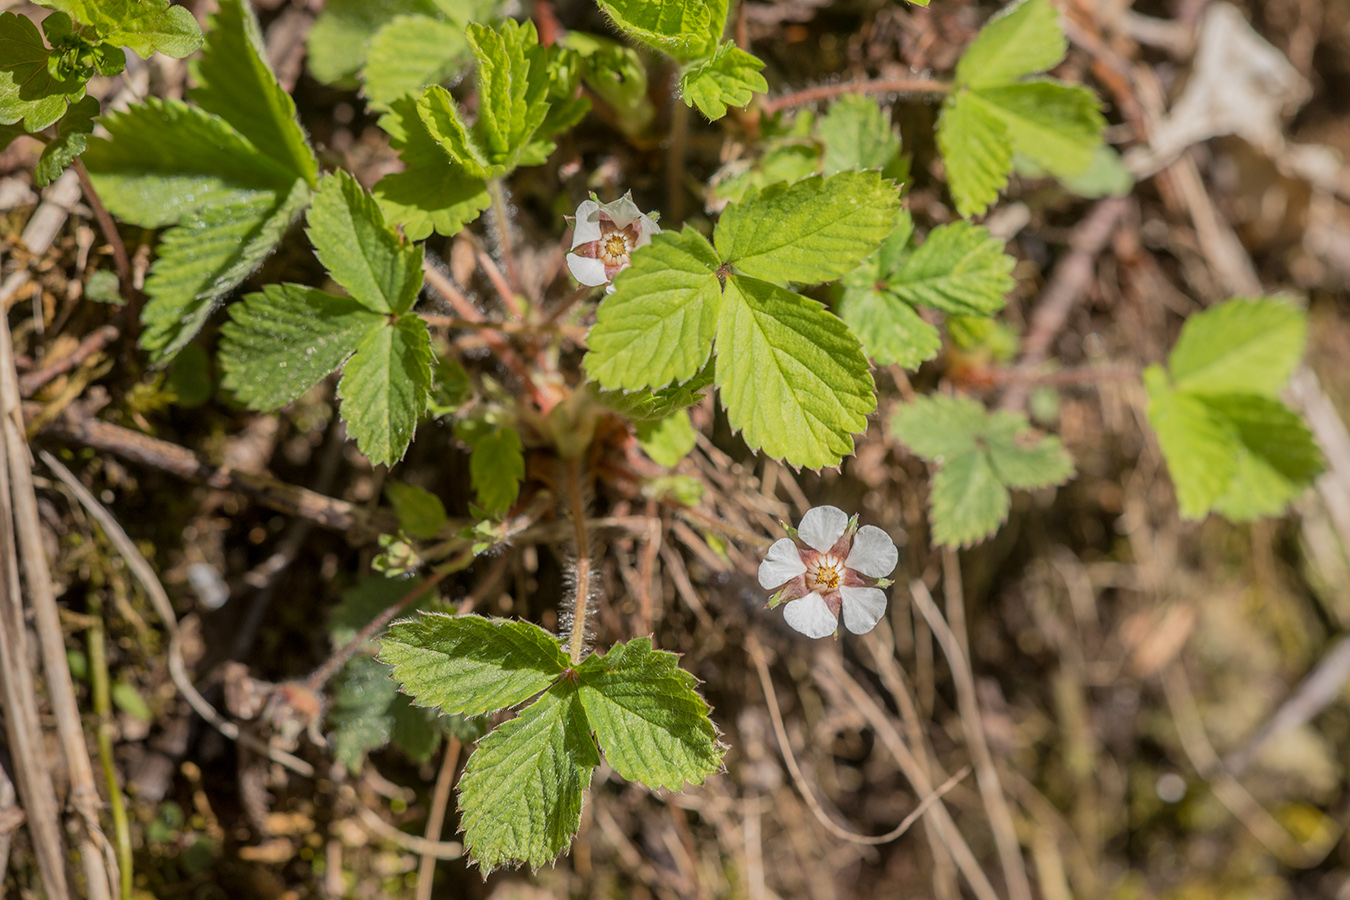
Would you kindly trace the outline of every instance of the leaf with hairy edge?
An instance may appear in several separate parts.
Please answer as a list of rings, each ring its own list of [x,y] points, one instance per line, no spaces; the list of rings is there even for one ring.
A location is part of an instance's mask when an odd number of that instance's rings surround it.
[[[889,116],[872,97],[854,93],[842,95],[819,120],[818,133],[825,146],[823,165],[826,176],[850,169],[884,169],[893,164],[902,149],[899,135]]]
[[[363,91],[374,110],[386,110],[401,97],[420,94],[426,86],[438,83],[456,74],[465,66],[469,53],[463,22],[442,20],[428,15],[399,15],[381,26],[370,39],[361,76]]]
[[[271,411],[291,402],[343,363],[369,331],[386,327],[384,317],[362,306],[355,300],[292,284],[268,284],[261,293],[251,294],[230,308],[230,321],[223,326],[219,356],[224,375],[222,384],[252,409]]]
[[[1016,286],[1011,274],[1016,261],[1004,252],[1004,244],[983,228],[964,222],[957,222],[933,229],[922,244],[904,256],[895,268],[880,275],[887,288],[908,304],[929,306],[954,315],[991,315],[1004,307],[1006,294]]]
[[[347,173],[340,170],[323,178],[308,214],[308,234],[319,259],[333,278],[361,303],[376,313],[403,314],[413,307],[423,282],[421,247],[399,236],[385,221],[376,201]]]
[[[839,305],[839,315],[862,342],[867,353],[879,365],[898,364],[907,369],[914,369],[937,356],[941,349],[942,343],[938,330],[920,317],[914,308],[893,294],[869,289],[847,289]]]
[[[0,124],[7,125],[21,122],[29,133],[40,131],[58,121],[64,113],[68,104],[83,97],[85,92],[85,80],[72,75],[63,79],[50,72],[49,60],[52,55],[36,25],[27,17],[6,10],[0,13]]]
[[[901,198],[894,184],[872,171],[849,171],[826,178],[814,176],[789,185],[774,185],[725,210],[715,230],[714,241],[721,259],[744,274],[775,282],[817,283],[838,278],[854,269],[894,228]]]
[[[962,547],[977,543],[993,534],[1006,521],[1011,499],[1008,490],[1000,481],[987,456],[983,453],[972,450],[955,457],[944,463],[934,476],[930,496],[930,510],[934,543],[945,546]]]
[[[585,366],[588,377],[611,390],[662,386],[691,379],[705,364],[710,354],[721,300],[721,286],[716,275],[719,263],[715,250],[703,236],[687,225],[682,232],[664,232],[654,236],[651,244],[632,253],[632,264],[615,278],[615,293],[605,298],[597,309],[596,323],[590,332]]]
[[[405,235],[412,240],[422,240],[434,231],[445,236],[453,236],[490,206],[491,200],[483,179],[472,175],[455,162],[428,132],[418,114],[417,99],[406,97],[393,103],[391,112],[381,119],[381,125],[391,136],[391,143],[406,167],[404,171],[387,175],[374,186],[373,192],[388,220],[403,226]]]
[[[768,83],[761,73],[764,62],[729,41],[718,45],[712,56],[688,66],[680,75],[680,93],[687,105],[695,106],[710,120],[714,121],[726,115],[728,107],[743,107],[750,103],[754,94],[768,92]]]
[[[692,0],[599,0],[599,4],[619,28],[634,38],[683,62],[705,57],[711,54],[721,35],[727,12],[725,0],[709,3]],[[713,21],[719,11],[720,22]]]
[[[466,849],[485,874],[500,866],[515,862],[537,867],[551,862],[568,847],[578,828],[585,791],[599,759],[577,688],[570,681],[561,681],[523,710],[520,716],[505,723],[479,741],[464,770],[459,784],[461,817]]]
[[[394,622],[380,641],[379,659],[394,667],[394,677],[419,706],[440,708],[442,712],[475,715],[512,707],[547,689],[570,664],[557,638],[532,623],[472,615],[452,616],[440,613],[423,613],[419,618]]]
[[[195,19],[186,7],[170,4],[168,0],[38,0],[40,5],[67,13],[76,21],[92,27],[102,41],[116,46],[129,48],[144,60],[157,52],[180,59],[196,51],[202,44],[202,33]]]
[[[716,382],[732,428],[741,431],[748,445],[795,467],[819,468],[836,465],[854,449],[852,435],[865,431],[867,415],[876,409],[869,364],[858,341],[844,323],[816,302],[755,278],[732,276],[728,279],[717,327]]]
[[[696,678],[679,667],[675,653],[653,650],[651,639],[643,636],[612,647],[603,657],[591,655],[578,667],[580,699],[607,762],[625,779],[656,788],[681,789],[685,782],[700,784],[720,767],[725,748],[720,745],[705,702],[695,690]]]
[[[415,538],[428,539],[435,537],[447,521],[447,514],[441,498],[418,486],[390,480],[385,487],[385,492],[393,506],[402,531]]]
[[[1102,131],[1105,126],[1098,99],[1088,88],[1047,79],[969,90],[964,98],[964,102],[982,107],[985,114],[1002,122],[1014,150],[1057,176],[1070,177],[1080,175],[1085,171],[1102,143]]]
[[[956,70],[957,86],[981,87],[1008,83],[1024,76],[1046,71],[1059,63],[1067,52],[1067,42],[1059,22],[1059,14],[1048,0],[1022,0],[1010,4],[990,19],[961,57]]]
[[[479,505],[491,515],[504,514],[516,501],[525,472],[523,449],[520,437],[515,428],[499,427],[478,438],[473,445],[470,460],[470,477]]]
[[[937,140],[946,170],[948,185],[958,211],[964,218],[982,214],[995,200],[1007,182],[1012,163],[1012,144],[1004,123],[988,111],[987,104],[970,101],[970,91],[961,91],[950,96],[944,103],[938,124]]]
[[[198,84],[190,92],[190,97],[200,108],[225,120],[261,151],[313,187],[317,182],[318,163],[297,119],[294,101],[280,85],[268,64],[259,27],[251,8],[241,0],[221,0],[219,11],[212,17],[204,52],[192,68]]]
[[[1288,302],[1269,298],[1236,298],[1188,318],[1168,359],[1168,368],[1177,389],[1196,394],[1250,394],[1276,398],[1302,358],[1306,336],[1306,314]]]
[[[486,179],[496,177],[507,171],[507,166],[493,161],[464,121],[452,96],[446,89],[437,84],[427,87],[417,102],[418,114],[426,131],[441,147],[450,160],[474,177]]]
[[[93,133],[94,121],[100,110],[100,104],[95,97],[86,97],[69,106],[57,125],[57,135],[43,150],[34,173],[34,181],[38,187],[45,187],[55,180],[68,165],[85,150],[89,135]]]
[[[338,390],[342,417],[359,448],[374,464],[391,465],[402,457],[413,437],[419,418],[426,411],[430,393],[432,352],[425,322],[413,315],[405,315],[390,326],[369,331],[344,366]]]

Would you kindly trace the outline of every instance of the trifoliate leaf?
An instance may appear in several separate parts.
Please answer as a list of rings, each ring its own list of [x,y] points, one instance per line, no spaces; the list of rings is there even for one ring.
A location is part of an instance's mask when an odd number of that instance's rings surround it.
[[[384,25],[396,17],[407,14],[435,15],[436,7],[430,0],[328,0],[310,29],[307,38],[307,66],[316,79],[325,83],[347,88],[356,86],[355,77],[365,61],[370,40]]]
[[[1004,252],[1004,243],[992,237],[986,229],[961,221],[933,229],[922,244],[900,259],[895,267],[880,274],[887,289],[909,304],[929,306],[954,315],[991,315],[1004,307],[1006,294],[1014,288],[1015,282],[1011,275],[1016,261]]]
[[[375,200],[346,172],[340,170],[325,177],[314,197],[308,216],[308,234],[319,259],[334,279],[371,311],[397,315],[407,312],[414,304],[423,282],[422,248],[401,237],[387,224]]]
[[[515,503],[525,471],[522,444],[518,433],[514,428],[500,427],[488,432],[474,442],[470,458],[470,478],[480,507],[493,516],[503,514]]]
[[[1289,303],[1270,298],[1237,298],[1189,317],[1168,359],[1169,370],[1176,389],[1195,394],[1250,394],[1276,398],[1302,358],[1306,334],[1306,314]]]
[[[452,616],[440,613],[422,613],[419,618],[394,622],[380,641],[379,660],[394,667],[394,677],[420,707],[439,707],[442,712],[475,715],[515,706],[549,687],[570,664],[557,639],[532,623],[472,615]]]
[[[727,206],[715,230],[714,241],[721,259],[743,273],[774,282],[816,283],[835,279],[854,269],[893,229],[901,202],[896,186],[875,172],[842,172],[826,179],[815,175],[791,185],[773,185],[738,204]]]
[[[691,451],[696,444],[697,434],[685,409],[679,409],[661,419],[636,423],[637,435],[642,448],[652,460],[665,467],[673,467]]]
[[[616,26],[633,38],[682,62],[706,57],[712,54],[724,27],[727,10],[726,1],[704,2],[700,0],[599,0],[599,5],[611,18]]]
[[[567,848],[578,829],[584,794],[599,759],[576,685],[563,680],[522,711],[521,716],[504,723],[481,741],[467,763],[459,785],[459,802],[466,849],[485,874],[502,865],[519,862],[535,867],[550,863]]]
[[[763,61],[728,41],[718,45],[713,55],[690,65],[680,75],[680,91],[686,105],[695,106],[710,120],[714,121],[726,115],[728,107],[744,107],[752,100],[754,93],[765,93],[768,89],[767,80],[760,74],[764,66]]]
[[[858,341],[844,323],[815,302],[753,277],[731,276],[728,280],[717,325],[716,382],[732,428],[741,431],[748,445],[795,467],[819,468],[836,465],[854,449],[852,435],[866,430],[866,416],[876,409],[870,367]]]
[[[429,334],[423,321],[416,316],[405,315],[390,326],[372,330],[364,336],[344,366],[338,391],[342,417],[359,448],[374,464],[391,465],[402,457],[412,439],[418,420],[426,410],[430,391],[432,354]]]
[[[994,533],[1006,520],[1011,500],[1008,490],[1000,481],[987,455],[973,449],[944,462],[933,478],[930,496],[930,512],[934,543],[951,547],[962,547],[978,543]]]
[[[402,531],[415,538],[428,539],[436,536],[447,520],[446,510],[439,497],[422,488],[402,482],[392,481],[386,483],[385,492],[393,506]]]
[[[937,328],[922,319],[914,308],[894,294],[865,288],[846,288],[839,306],[839,315],[861,341],[867,353],[877,365],[898,364],[907,369],[914,369],[937,356],[942,345]]]
[[[982,107],[986,114],[1002,123],[1015,151],[1024,155],[1054,175],[1068,177],[1080,175],[1085,171],[1102,143],[1101,133],[1105,125],[1097,97],[1087,88],[1047,79],[1040,79],[1008,85],[987,87],[966,91],[963,102]]]
[[[901,149],[900,138],[889,117],[872,97],[859,94],[845,94],[834,102],[819,122],[818,133],[825,146],[823,165],[826,176],[850,169],[884,169],[893,164]]]
[[[453,20],[442,20],[429,15],[400,15],[382,25],[370,39],[362,74],[363,90],[373,110],[387,110],[393,102],[407,95],[419,95],[426,86],[446,80],[464,68],[469,55],[469,47],[464,35],[464,23]]]
[[[389,743],[394,721],[389,709],[398,696],[398,685],[391,679],[388,667],[370,657],[358,654],[345,665],[336,680],[329,720],[333,729],[332,740],[334,757],[352,773],[358,772],[366,753]]]
[[[962,56],[956,70],[957,86],[981,87],[1008,83],[1024,76],[1046,71],[1059,63],[1067,52],[1067,42],[1059,22],[1058,13],[1048,0],[1021,0],[1010,4],[990,19]]]
[[[101,40],[118,47],[127,47],[145,60],[157,52],[176,58],[185,58],[202,45],[202,32],[188,8],[170,4],[168,0],[39,0],[40,5],[65,12],[78,22],[91,27]]]
[[[53,57],[37,27],[28,17],[7,11],[0,13],[0,124],[8,125],[21,122],[28,133],[38,132],[58,121],[65,112],[68,104],[83,98],[85,91],[85,79],[74,73],[57,75],[48,61]]]
[[[645,637],[614,645],[603,657],[591,655],[578,668],[580,697],[588,720],[609,765],[627,780],[639,782],[653,788],[681,789],[684,783],[700,784],[720,767],[725,748],[719,745],[708,706],[695,690],[696,679],[678,666],[676,654],[654,650],[650,638]]]
[[[715,251],[704,237],[687,225],[682,232],[664,232],[654,236],[651,244],[632,253],[632,264],[615,278],[615,293],[605,298],[597,309],[596,323],[590,332],[585,366],[588,377],[607,388],[629,390],[690,380],[708,361],[721,301],[721,286],[715,273],[720,263]]]
[[[350,298],[334,296],[321,291],[290,284],[268,284],[261,293],[251,294],[230,308],[230,321],[223,326],[219,358],[224,372],[223,385],[252,409],[270,411],[291,402],[343,363],[368,333],[387,327],[385,318]]]
[[[57,136],[45,146],[34,172],[34,181],[38,187],[44,187],[54,181],[71,162],[85,150],[88,137],[93,132],[94,118],[100,113],[100,104],[96,98],[87,97],[69,106],[57,125]]]
[[[971,92],[963,90],[953,94],[945,101],[938,123],[937,140],[946,170],[948,185],[958,211],[964,218],[982,214],[995,200],[1007,182],[1012,162],[1012,144],[1006,128],[1001,120],[989,111],[988,104],[971,100]]]

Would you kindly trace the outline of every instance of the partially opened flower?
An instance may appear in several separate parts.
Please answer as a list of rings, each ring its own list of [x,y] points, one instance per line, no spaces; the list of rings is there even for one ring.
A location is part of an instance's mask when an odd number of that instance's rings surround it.
[[[603,205],[592,198],[582,202],[576,212],[572,252],[568,253],[566,259],[570,271],[581,284],[592,286],[609,285],[618,272],[629,265],[631,251],[650,243],[651,237],[661,230],[652,218],[638,210],[629,192],[619,199]]]
[[[832,505],[809,509],[800,522],[795,538],[782,538],[771,546],[758,571],[760,586],[777,592],[771,600],[771,607],[785,602],[784,618],[791,627],[815,639],[836,633],[841,612],[845,627],[856,635],[870,632],[885,613],[887,602],[883,580],[898,564],[898,549],[887,534],[875,526],[856,527],[856,520]]]

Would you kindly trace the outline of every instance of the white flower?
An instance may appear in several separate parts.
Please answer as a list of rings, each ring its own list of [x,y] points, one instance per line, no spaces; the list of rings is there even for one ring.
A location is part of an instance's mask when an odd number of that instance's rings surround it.
[[[788,625],[814,639],[835,634],[841,612],[846,629],[858,635],[870,632],[885,613],[888,598],[876,582],[893,572],[900,556],[892,539],[879,528],[868,525],[855,530],[856,521],[833,505],[809,509],[801,519],[796,538],[783,538],[772,545],[759,569],[759,582],[764,589],[777,591],[776,602],[786,602],[783,614]]]
[[[661,230],[653,219],[638,210],[629,192],[619,199],[602,205],[592,198],[582,202],[576,211],[573,243],[566,259],[570,271],[581,284],[591,286],[610,285],[617,273],[629,265],[631,251],[650,243],[651,237]]]

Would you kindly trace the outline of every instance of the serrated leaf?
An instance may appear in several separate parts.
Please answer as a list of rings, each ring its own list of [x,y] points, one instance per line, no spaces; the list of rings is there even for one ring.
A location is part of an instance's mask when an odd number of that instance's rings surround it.
[[[937,328],[922,319],[914,308],[894,294],[863,288],[846,288],[839,307],[840,316],[862,343],[867,353],[877,365],[898,364],[907,369],[914,369],[937,356],[943,346]]]
[[[1014,149],[1056,176],[1077,176],[1085,172],[1102,141],[1101,135],[1106,122],[1100,111],[1098,98],[1087,88],[1046,79],[1001,86],[986,87],[967,91],[965,102],[983,107],[983,113],[1002,122]]]
[[[427,88],[417,100],[418,114],[426,131],[441,147],[450,160],[476,178],[494,178],[507,171],[507,165],[492,160],[462,118],[456,102],[447,90],[437,84]]]
[[[435,537],[447,520],[446,510],[439,497],[422,488],[402,482],[390,481],[385,485],[385,492],[393,506],[402,531],[415,538],[427,539]]]
[[[994,533],[1006,519],[1010,506],[1010,494],[999,479],[986,454],[974,449],[947,460],[934,475],[930,497],[930,509],[934,543],[955,547],[967,546],[983,540]]]
[[[52,55],[33,20],[10,11],[0,12],[0,124],[8,125],[21,122],[29,133],[40,131],[58,121],[64,113],[68,104],[84,96],[85,80],[75,76],[59,77],[51,72],[48,63]]]
[[[334,757],[352,773],[357,773],[367,752],[381,747],[389,742],[394,724],[390,709],[398,696],[397,686],[391,678],[388,668],[369,656],[357,655],[346,664],[336,680],[329,720],[333,728],[332,739]]]
[[[713,365],[708,363],[686,383],[653,390],[648,388],[631,391],[609,391],[599,388],[595,381],[589,382],[591,391],[600,402],[636,423],[651,422],[664,418],[676,411],[684,409],[697,403],[702,399],[702,392],[713,380]]]
[[[900,138],[889,117],[872,97],[859,94],[845,94],[835,101],[819,122],[818,133],[825,146],[823,161],[824,173],[828,176],[848,169],[884,169],[894,161],[901,149]]]
[[[588,337],[589,352],[584,363],[588,377],[610,389],[660,387],[690,379],[703,367],[709,357],[721,301],[721,286],[715,273],[719,266],[718,256],[706,239],[689,225],[681,232],[663,232],[654,236],[651,244],[632,253],[632,264],[615,278],[615,293],[605,298],[597,309],[596,322]]]
[[[515,503],[525,471],[522,444],[518,433],[511,427],[502,427],[493,430],[477,439],[473,446],[470,459],[470,477],[480,506],[489,513],[495,515],[504,513]]]
[[[717,179],[709,186],[716,200],[727,202],[738,202],[751,190],[762,190],[765,186],[778,182],[793,182],[818,172],[821,167],[822,148],[815,143],[795,139],[789,143],[776,144],[769,147],[761,158],[752,164],[741,160],[738,170],[731,166],[723,167]]]
[[[652,460],[665,467],[673,467],[693,449],[697,440],[697,434],[685,409],[678,409],[663,418],[652,421],[636,422],[637,435],[642,448]]]
[[[1008,488],[1030,490],[1063,483],[1073,476],[1075,469],[1072,458],[1063,447],[1058,438],[1051,435],[1039,435],[1032,432],[1027,418],[1024,414],[998,410],[990,415],[982,436],[982,444],[1000,481]]]
[[[1215,416],[1200,398],[1167,389],[1161,371],[1156,368],[1145,374],[1145,382],[1149,389],[1148,419],[1156,434],[1175,487],[1181,515],[1185,518],[1202,518],[1226,492],[1236,473],[1237,463],[1232,433],[1222,420]]]
[[[445,713],[476,715],[514,706],[547,689],[570,664],[557,639],[532,623],[472,615],[452,616],[440,613],[424,613],[418,618],[394,622],[380,641],[379,659],[394,667],[394,677],[421,707],[438,707]]]
[[[591,655],[578,668],[580,697],[588,721],[609,764],[626,779],[652,787],[679,790],[685,782],[700,784],[720,767],[725,749],[719,745],[708,706],[695,690],[695,677],[679,668],[677,655],[653,649],[651,639],[645,637],[614,645],[603,657]]]
[[[954,315],[991,315],[1004,307],[1006,294],[1016,286],[1011,274],[1016,261],[1004,252],[1004,244],[983,228],[963,222],[933,228],[925,241],[905,257],[897,267],[881,275],[887,288],[909,304],[929,306]]]
[[[748,445],[795,467],[819,468],[836,465],[854,449],[852,435],[866,430],[866,416],[876,409],[869,364],[858,341],[843,322],[814,301],[755,278],[733,276],[728,278],[718,322],[715,377],[732,429],[741,431]]]
[[[421,247],[402,238],[386,223],[376,201],[346,172],[340,170],[323,178],[308,213],[308,234],[318,258],[333,278],[356,299],[372,311],[397,315],[407,312],[414,304],[423,282]]]
[[[347,298],[292,284],[268,284],[261,293],[250,294],[230,308],[230,321],[223,326],[219,357],[224,374],[222,384],[252,409],[271,411],[291,402],[343,363],[371,330],[385,327],[384,317]]]
[[[938,123],[937,140],[946,170],[948,185],[958,212],[966,218],[981,214],[993,203],[1007,182],[1012,163],[1012,149],[1011,140],[1002,121],[989,112],[988,105],[971,100],[971,92],[962,90],[952,94],[944,103]]]
[[[890,422],[890,431],[915,454],[929,461],[940,464],[977,448],[976,440],[985,427],[986,411],[978,401],[966,396],[948,396],[929,394],[896,407]]]
[[[1240,443],[1233,479],[1226,492],[1215,501],[1213,509],[1233,521],[1248,521],[1265,516],[1279,515],[1310,486],[1324,468],[1323,457],[1310,431],[1298,416],[1277,400],[1246,395],[1211,395],[1204,402],[1228,424]]]
[[[568,847],[578,828],[585,789],[599,760],[576,685],[564,680],[479,742],[461,777],[459,801],[466,849],[485,874],[502,865],[518,862],[537,867],[551,862]]]
[[[749,104],[754,94],[768,92],[768,83],[761,73],[765,63],[728,40],[718,45],[712,56],[692,64],[680,74],[680,91],[686,105],[695,106],[710,120],[715,121],[726,115],[728,107],[743,107]]]
[[[202,32],[188,8],[170,4],[168,0],[40,0],[40,5],[65,12],[77,21],[92,27],[100,39],[114,45],[127,47],[145,60],[157,52],[176,58],[185,58],[202,45]]]
[[[618,27],[634,38],[682,62],[710,55],[720,38],[727,11],[725,2],[708,3],[697,0],[599,0],[599,5],[611,18]],[[720,6],[721,23],[712,21]]]
[[[423,764],[429,761],[442,742],[445,728],[438,714],[433,710],[415,707],[406,695],[396,694],[390,704],[388,714],[391,721],[389,741],[416,763]]]
[[[419,317],[408,315],[389,326],[372,330],[365,335],[344,367],[338,390],[342,417],[359,448],[374,464],[391,465],[402,457],[412,439],[419,419],[426,410],[430,391],[432,350],[426,325]]]
[[[495,29],[475,23],[468,26],[467,37],[478,63],[479,117],[474,129],[490,162],[512,168],[549,111],[548,95],[550,84],[547,49],[539,46],[534,24],[505,20]]]
[[[89,134],[93,133],[94,124],[93,119],[99,114],[100,104],[95,97],[86,97],[81,100],[71,104],[57,124],[57,136],[45,146],[34,171],[34,181],[38,187],[45,187],[55,180],[68,165],[86,149]]]
[[[1289,303],[1269,298],[1240,298],[1231,300],[1188,318],[1168,359],[1169,372],[1177,389],[1196,394],[1251,394],[1269,397],[1276,397],[1302,358],[1306,334],[1306,314]]]
[[[225,120],[264,154],[274,160],[294,177],[302,178],[312,187],[317,183],[318,164],[297,119],[294,101],[278,82],[268,63],[259,27],[251,8],[241,0],[221,0],[218,12],[212,17],[203,54],[192,67],[197,84],[190,92],[190,97],[200,108]]]
[[[325,83],[346,87],[355,87],[355,77],[365,61],[369,42],[382,27],[397,16],[408,14],[434,15],[437,7],[429,0],[327,0],[322,11],[309,30],[306,43],[308,68],[315,78]]]
[[[1067,42],[1059,22],[1059,14],[1048,0],[1021,0],[1010,4],[990,19],[964,53],[957,66],[956,81],[958,86],[981,87],[1008,83],[1024,76],[1045,71],[1058,64],[1065,57]]]
[[[469,53],[462,22],[446,21],[428,15],[398,15],[380,27],[370,39],[361,75],[363,90],[374,110],[386,110],[401,97],[420,94],[426,86],[436,84],[456,74],[465,66]]]
[[[813,176],[791,185],[773,185],[740,203],[727,207],[715,230],[714,241],[721,260],[745,274],[775,282],[817,283],[838,278],[855,268],[893,230],[901,199],[893,183],[870,172],[842,172],[829,178]]]

